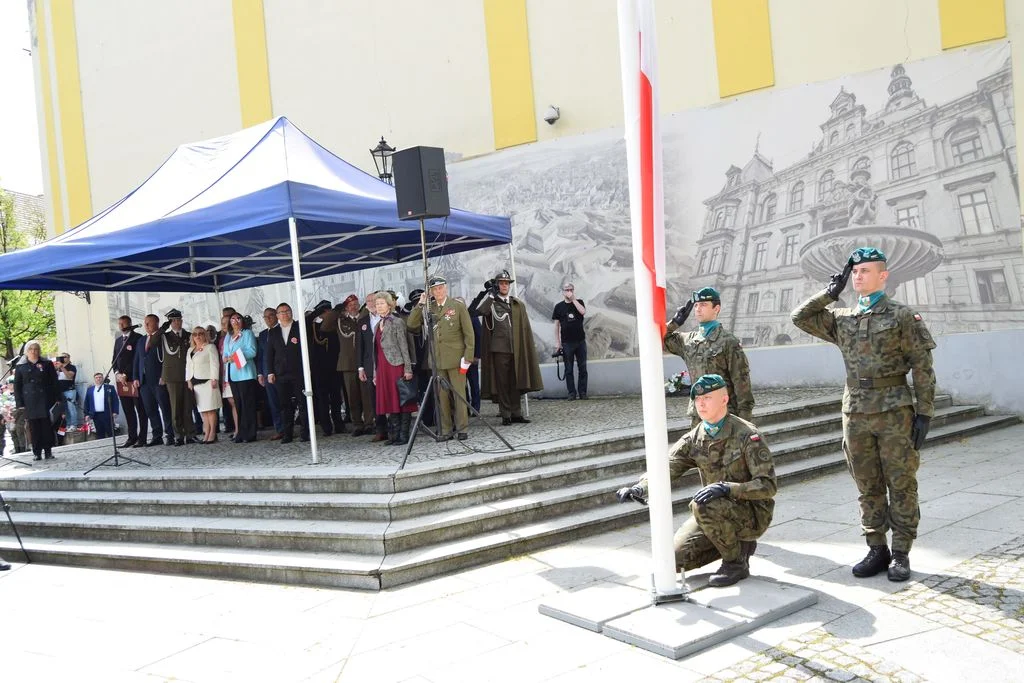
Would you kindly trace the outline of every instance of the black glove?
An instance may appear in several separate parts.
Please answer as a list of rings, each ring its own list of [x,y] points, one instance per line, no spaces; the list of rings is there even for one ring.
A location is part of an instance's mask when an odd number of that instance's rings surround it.
[[[853,264],[848,262],[841,273],[837,273],[831,276],[830,283],[826,286],[826,291],[833,300],[838,300],[842,292],[845,288],[853,268]]]
[[[918,414],[914,416],[911,433],[911,439],[915,450],[920,450],[924,444],[929,429],[931,417]]]
[[[162,323],[159,329],[161,332],[165,332],[169,328],[171,323],[170,318]]]
[[[498,290],[496,281],[492,278],[484,283],[484,291],[489,292],[496,292]]]
[[[616,494],[619,503],[625,503],[632,499],[638,502],[642,502],[643,494],[643,489],[639,484],[635,484],[629,487],[624,487],[618,490]]]
[[[681,327],[690,314],[694,305],[693,299],[687,301],[687,303],[678,308],[672,319],[672,322]]]
[[[730,492],[729,486],[723,482],[718,482],[706,486],[701,489],[693,496],[693,500],[700,505],[704,505],[714,499],[728,496]]]

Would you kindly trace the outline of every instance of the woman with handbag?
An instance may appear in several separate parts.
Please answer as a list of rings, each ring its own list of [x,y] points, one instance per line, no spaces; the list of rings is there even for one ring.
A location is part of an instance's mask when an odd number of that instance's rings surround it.
[[[233,443],[249,443],[257,440],[256,417],[256,403],[257,375],[255,359],[257,350],[256,337],[243,321],[242,314],[231,313],[229,335],[225,342],[222,354],[226,369],[225,379],[229,382],[235,403],[236,435]]]
[[[208,331],[202,327],[194,327],[191,339],[191,347],[186,357],[186,379],[189,389],[194,392],[197,409],[200,413],[203,421],[203,439],[200,443],[209,444],[217,441],[218,411],[222,404],[219,381],[220,361],[216,346],[209,338]]]
[[[374,304],[376,312],[381,318],[374,334],[375,364],[374,383],[376,390],[376,415],[387,415],[389,445],[400,445],[408,442],[413,413],[417,411],[416,398],[416,385],[413,379],[412,362],[405,322],[394,314],[395,301],[386,291],[377,294]],[[399,383],[404,383],[411,395],[405,392],[406,401],[401,400]]]
[[[54,407],[61,403],[62,399],[58,386],[57,372],[52,362],[41,357],[41,347],[39,342],[34,340],[27,343],[25,349],[26,361],[16,366],[14,377],[14,386],[16,406],[24,409],[31,437],[34,460],[41,460],[44,454],[47,459],[53,458],[51,450],[55,444],[54,417],[58,423],[62,416],[62,411],[54,411]]]

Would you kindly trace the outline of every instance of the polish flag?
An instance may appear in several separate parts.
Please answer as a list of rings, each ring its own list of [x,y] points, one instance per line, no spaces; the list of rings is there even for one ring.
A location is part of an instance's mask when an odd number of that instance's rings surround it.
[[[247,364],[247,360],[243,354],[241,349],[237,349],[232,355],[232,361],[237,369],[243,369]]]
[[[654,583],[656,593],[667,600],[681,592],[675,570],[671,492],[669,472],[662,341],[666,326],[664,205],[662,183],[662,147],[660,134],[654,10],[652,0],[618,0],[618,21],[626,148],[629,177],[638,349],[644,417],[644,430]]]

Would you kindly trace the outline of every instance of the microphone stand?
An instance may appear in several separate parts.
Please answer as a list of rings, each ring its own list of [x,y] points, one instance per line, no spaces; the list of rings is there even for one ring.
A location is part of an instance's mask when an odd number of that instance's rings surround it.
[[[13,464],[20,464],[25,466],[32,467],[30,462],[23,461],[13,457],[9,457],[5,455],[0,450],[0,459],[5,461],[0,467],[7,466]],[[20,355],[12,359],[7,370],[0,379],[0,385],[2,385],[10,374],[14,371],[16,366],[24,356]],[[7,430],[6,424],[0,424],[0,429]],[[12,436],[14,435],[12,431]]]
[[[117,437],[112,412],[112,406],[109,392],[104,391],[105,400],[107,415],[110,422],[111,439],[111,443],[113,450],[113,455],[98,463],[83,473],[83,477],[98,468],[106,466],[115,468],[130,463],[146,466],[150,466],[149,463],[142,462],[120,454],[117,444]],[[104,378],[103,385],[107,384],[110,375],[127,345],[127,341],[125,341],[114,358],[110,367],[105,373]]]
[[[30,556],[25,549],[24,545],[19,533],[10,513],[10,505],[6,503],[1,492],[0,495],[0,505],[3,509],[15,535],[26,561],[26,564],[31,562]]]

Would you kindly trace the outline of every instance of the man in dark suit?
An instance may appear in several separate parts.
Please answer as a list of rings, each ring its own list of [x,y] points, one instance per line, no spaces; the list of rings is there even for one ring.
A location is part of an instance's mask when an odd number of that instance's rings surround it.
[[[144,404],[133,383],[135,376],[135,359],[136,351],[144,340],[142,336],[134,330],[131,318],[126,315],[118,319],[119,334],[114,343],[112,358],[118,396],[123,407],[128,429],[128,439],[121,447],[142,447],[146,445],[148,431],[147,418]]]
[[[117,423],[117,418],[120,411],[120,406],[116,392],[109,384],[104,384],[104,373],[94,373],[94,386],[86,392],[84,403],[85,412],[92,420],[96,428],[97,438],[101,439],[109,437],[113,434],[114,427]]]
[[[345,429],[341,416],[341,384],[336,369],[338,360],[339,344],[336,332],[336,320],[332,313],[332,303],[327,300],[321,300],[306,318],[307,341],[309,348],[315,414],[324,436],[330,436],[335,433],[344,433]]]
[[[257,355],[256,359],[259,385],[265,389],[268,407],[275,432],[270,440],[280,440],[283,436],[283,419],[281,411],[277,387],[266,380],[271,371],[267,363],[270,340],[270,333],[280,333],[276,309],[267,307],[264,311],[263,318],[267,328],[259,333],[257,340]]]
[[[302,333],[300,324],[293,319],[291,306],[283,302],[277,308],[278,325],[269,336],[266,364],[268,370],[267,381],[277,388],[283,420],[283,430],[282,443],[293,442],[294,428],[295,402],[299,403],[300,423],[301,440],[308,441],[310,437],[307,414],[307,401],[303,393],[304,383],[302,359],[300,342]]]
[[[152,434],[149,446],[162,445],[166,434],[166,445],[174,446],[174,435],[170,400],[162,379],[163,335],[159,329],[159,319],[156,315],[150,314],[145,317],[144,324],[146,335],[136,349],[135,377],[133,384],[137,388],[144,403]]]
[[[371,441],[383,441],[388,439],[386,416],[375,414],[376,399],[375,388],[373,383],[375,362],[374,334],[380,318],[370,306],[365,315],[361,315],[358,322],[357,347],[358,376],[361,384],[363,404],[373,410],[375,417],[375,435]],[[367,297],[368,301],[376,298],[374,293]]]

